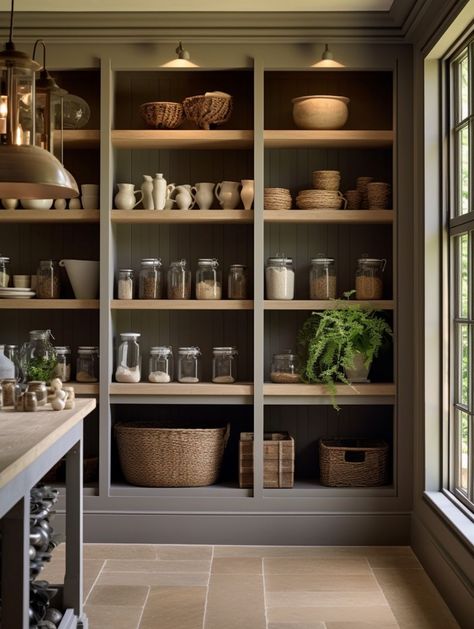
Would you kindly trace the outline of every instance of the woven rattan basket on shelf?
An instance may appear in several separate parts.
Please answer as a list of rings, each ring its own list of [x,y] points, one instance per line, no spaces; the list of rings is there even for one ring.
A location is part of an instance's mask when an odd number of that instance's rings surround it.
[[[383,485],[388,482],[388,465],[389,447],[387,443],[381,440],[363,439],[321,439],[319,443],[320,463],[320,483],[327,486],[352,487],[366,487]]]
[[[183,428],[175,427],[159,422],[126,422],[116,424],[115,428],[120,464],[126,480],[133,485],[153,487],[183,487],[206,486],[214,484],[218,478],[223,456],[229,433],[229,426],[204,428],[187,427]]]
[[[183,102],[183,107],[187,119],[193,121],[199,128],[208,130],[212,127],[222,125],[230,119],[232,113],[233,105],[232,97],[228,95],[209,94],[187,97]]]
[[[140,113],[143,119],[148,126],[155,129],[175,129],[182,125],[184,118],[183,104],[174,102],[160,102],[151,102],[140,104]]]

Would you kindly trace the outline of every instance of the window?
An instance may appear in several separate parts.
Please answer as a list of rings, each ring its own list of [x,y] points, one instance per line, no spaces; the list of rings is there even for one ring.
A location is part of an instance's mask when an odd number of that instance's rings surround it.
[[[449,491],[469,509],[474,512],[473,434],[474,424],[474,205],[474,178],[472,166],[474,162],[474,40],[466,45],[450,62],[450,79],[449,84],[450,110],[449,167],[450,175],[449,216],[448,224],[450,271],[450,378],[449,441]]]

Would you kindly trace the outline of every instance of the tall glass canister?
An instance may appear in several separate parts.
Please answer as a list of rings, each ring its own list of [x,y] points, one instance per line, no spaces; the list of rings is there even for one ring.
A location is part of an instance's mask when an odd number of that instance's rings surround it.
[[[115,373],[116,381],[122,383],[136,383],[140,382],[141,376],[141,358],[140,347],[138,341],[141,335],[140,333],[120,333],[121,344],[118,349],[117,360],[117,365]]]

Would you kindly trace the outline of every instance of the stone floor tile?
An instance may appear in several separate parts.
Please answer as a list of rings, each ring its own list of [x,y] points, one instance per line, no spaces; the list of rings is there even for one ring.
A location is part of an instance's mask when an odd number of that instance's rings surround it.
[[[329,622],[325,623],[326,629],[399,629],[399,625],[395,622],[384,622],[380,623],[379,621],[371,621],[353,622],[350,621],[346,622]]]
[[[139,628],[142,629],[184,629],[202,629],[206,597],[206,588],[200,587],[158,587],[151,589],[145,606]]]
[[[194,545],[157,545],[155,548],[156,558],[162,560],[211,560],[213,550],[212,546]]]
[[[387,604],[382,606],[358,607],[347,607],[343,606],[335,607],[273,607],[267,609],[267,617],[269,622],[357,622],[372,622],[394,624],[396,627],[396,621],[390,608]]]
[[[290,575],[307,574],[330,575],[366,575],[370,574],[370,567],[365,557],[318,557],[296,558],[271,557],[263,559],[264,574],[286,574]]]
[[[268,629],[326,629],[326,624],[322,622],[318,622],[316,623],[271,623],[268,625]]]
[[[292,592],[316,591],[325,592],[329,591],[340,592],[379,591],[379,586],[374,576],[370,574],[366,575],[328,575],[316,574],[294,575],[271,575],[265,574],[265,586],[267,592],[277,592],[281,591]]]
[[[139,544],[84,544],[84,559],[156,559],[156,550],[153,545]]]
[[[134,573],[121,572],[117,573],[109,572],[103,572],[100,576],[97,582],[98,585],[129,585],[152,586],[178,586],[182,587],[199,586],[207,586],[209,579],[209,573],[181,573],[177,572],[173,573],[133,572]]]
[[[267,607],[357,607],[382,606],[388,604],[382,592],[376,590],[367,592],[334,592],[330,591],[320,592],[289,592],[285,591],[277,592],[266,592],[266,603]]]
[[[213,574],[210,579],[206,613],[203,629],[266,629],[264,602],[263,581],[262,576],[252,575],[239,575]]]
[[[406,546],[214,546],[214,557],[304,557],[333,557],[346,556],[365,557],[381,555],[382,556],[415,556],[410,547]]]
[[[404,570],[409,570],[422,571],[423,567],[415,555],[401,556],[393,556],[382,554],[374,555],[368,557],[369,564],[373,568]]]
[[[120,585],[116,586],[110,585],[95,585],[89,595],[87,604],[96,606],[100,605],[115,606],[113,605],[124,606],[144,606],[150,588],[146,586],[128,585]]]
[[[140,619],[143,609],[142,607],[124,606],[100,606],[85,605],[84,611],[88,618],[89,622],[89,629],[138,629]]]
[[[204,560],[132,560],[110,559],[105,562],[104,572],[153,572],[164,573],[181,572],[185,573],[202,572],[210,572],[210,561]]]
[[[211,567],[211,573],[216,574],[250,574],[257,575],[262,574],[262,561],[260,558],[234,557],[228,558],[214,558]]]

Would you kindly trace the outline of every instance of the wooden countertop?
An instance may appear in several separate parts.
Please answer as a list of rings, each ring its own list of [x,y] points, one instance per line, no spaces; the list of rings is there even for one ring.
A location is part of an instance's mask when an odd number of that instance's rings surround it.
[[[75,408],[71,410],[53,411],[49,404],[41,408],[36,412],[16,412],[12,409],[0,410],[0,489],[5,486],[24,470],[52,445],[89,414],[96,407],[96,401],[92,399],[76,399]]]

